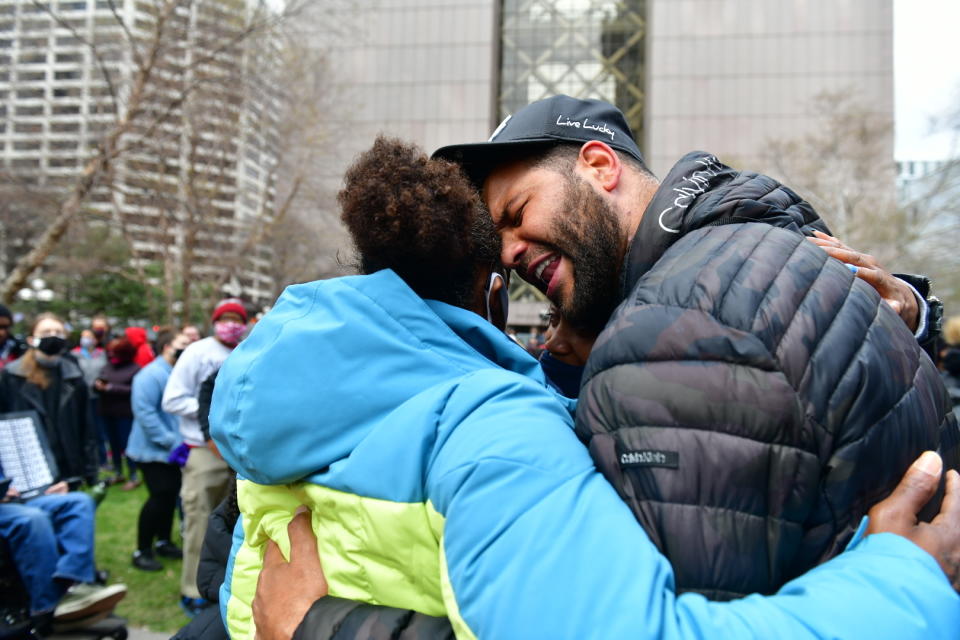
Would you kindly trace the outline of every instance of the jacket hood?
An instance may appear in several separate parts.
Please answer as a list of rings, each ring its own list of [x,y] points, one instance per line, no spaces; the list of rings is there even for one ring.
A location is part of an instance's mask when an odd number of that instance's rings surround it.
[[[736,170],[722,163],[715,155],[700,151],[694,151],[683,156],[664,178],[647,207],[627,254],[621,278],[621,294],[625,299],[642,275],[649,271],[669,247],[681,237],[695,229],[728,224],[758,222],[806,233],[816,229],[830,233],[828,229],[811,206],[791,190],[769,176],[753,172]]]
[[[370,275],[339,278],[288,287],[271,310],[226,360],[218,375],[210,416],[211,434],[228,463],[244,477],[262,484],[284,483],[309,476],[348,456],[369,432],[397,408],[424,391],[482,368],[505,368],[547,385],[537,361],[510,339],[475,313],[436,301],[420,299],[391,269]],[[299,432],[320,430],[323,435],[311,434],[311,449],[304,452]]]
[[[134,347],[139,347],[147,342],[147,334],[145,329],[140,327],[129,327],[124,330],[125,335]]]

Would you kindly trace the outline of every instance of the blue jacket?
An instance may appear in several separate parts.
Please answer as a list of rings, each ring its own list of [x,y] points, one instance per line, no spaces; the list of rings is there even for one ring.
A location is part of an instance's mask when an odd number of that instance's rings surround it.
[[[308,504],[331,595],[449,617],[459,638],[891,638],[926,638],[960,629],[960,600],[933,559],[907,540],[887,533],[859,540],[850,551],[789,583],[776,595],[715,604],[696,594],[674,596],[672,570],[609,484],[597,473],[585,447],[574,437],[569,403],[548,390],[537,363],[508,338],[471,312],[417,297],[392,271],[290,286],[273,309],[224,363],[214,395],[210,430],[227,462],[244,478],[237,486],[242,514],[221,598],[232,639],[254,638],[249,606],[256,584],[263,544],[270,537],[289,550],[286,527],[297,504]]]
[[[170,452],[182,443],[182,439],[179,429],[177,417],[162,410],[161,405],[164,390],[172,369],[171,365],[159,356],[137,373],[133,379],[131,401],[134,418],[126,452],[129,457],[140,462],[167,462]]]

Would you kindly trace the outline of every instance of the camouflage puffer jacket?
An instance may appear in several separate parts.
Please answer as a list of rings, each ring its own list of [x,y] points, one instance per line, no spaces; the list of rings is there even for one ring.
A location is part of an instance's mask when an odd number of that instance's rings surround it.
[[[940,448],[949,466],[957,466],[958,430],[937,371],[899,317],[849,269],[804,239],[802,232],[824,227],[808,204],[767,176],[734,172],[709,155],[689,155],[665,181],[644,216],[626,265],[625,298],[596,343],[586,368],[577,415],[577,434],[588,444],[595,461],[675,568],[678,591],[698,591],[714,599],[730,599],[755,592],[768,594],[811,567],[842,551],[870,506],[888,494],[921,451]]]

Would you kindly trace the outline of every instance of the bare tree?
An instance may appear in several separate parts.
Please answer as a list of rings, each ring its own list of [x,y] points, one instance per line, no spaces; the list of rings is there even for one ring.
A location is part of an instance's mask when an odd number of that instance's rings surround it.
[[[893,122],[865,106],[852,92],[823,93],[814,100],[813,107],[820,125],[809,134],[792,139],[770,141],[770,172],[781,177],[813,205],[838,237],[859,250],[873,254],[888,268],[896,271],[925,273],[934,279],[935,293],[960,304],[960,258],[950,240],[960,228],[960,165],[957,160],[943,162],[939,169],[907,189],[897,189],[897,170],[892,154]]]
[[[94,110],[100,117],[87,128],[98,136],[90,144],[90,154],[58,200],[55,216],[30,243],[32,249],[17,260],[3,282],[0,298],[8,302],[34,272],[43,265],[87,206],[110,212],[106,221],[131,240],[141,263],[160,258],[166,253],[179,255],[179,269],[164,268],[171,298],[185,295],[189,304],[192,276],[191,262],[198,253],[217,251],[221,239],[234,246],[238,227],[236,207],[226,206],[231,200],[223,197],[236,183],[237,165],[229,166],[231,145],[237,146],[239,134],[254,132],[254,123],[241,121],[256,89],[247,76],[261,52],[249,50],[251,42],[267,43],[280,25],[303,10],[310,0],[289,1],[281,11],[272,10],[265,2],[251,3],[228,0],[155,0],[119,6],[108,0],[112,22],[105,23],[101,13],[90,30],[58,12],[52,4],[31,1],[87,47],[89,71],[99,75]],[[212,221],[210,234],[183,221]],[[180,273],[179,287],[173,287],[174,273]]]

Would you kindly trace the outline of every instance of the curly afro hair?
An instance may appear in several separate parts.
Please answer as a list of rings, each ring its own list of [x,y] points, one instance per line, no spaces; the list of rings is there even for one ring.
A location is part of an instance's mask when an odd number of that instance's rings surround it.
[[[342,219],[349,231],[357,250],[362,274],[391,268],[420,296],[468,308],[473,298],[480,269],[487,270],[499,262],[500,242],[492,222],[478,195],[457,165],[443,160],[431,160],[417,145],[379,135],[372,147],[361,155],[346,171],[344,188],[338,194]]]

